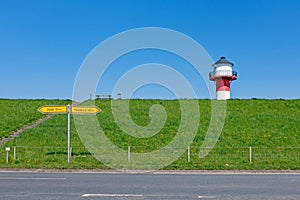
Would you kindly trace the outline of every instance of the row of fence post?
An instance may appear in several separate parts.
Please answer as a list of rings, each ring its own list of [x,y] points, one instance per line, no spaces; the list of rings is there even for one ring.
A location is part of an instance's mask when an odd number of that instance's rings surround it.
[[[9,157],[10,147],[5,147],[6,155],[6,163],[10,162],[9,161]],[[130,146],[128,146],[127,155],[128,153],[127,158],[128,162],[131,162],[131,150]],[[191,150],[190,146],[188,146],[187,149],[187,161],[190,162]],[[252,146],[250,146],[249,149],[249,162],[252,163]],[[16,160],[17,153],[16,146],[14,146],[13,149],[13,159]]]
[[[187,149],[187,161],[190,162],[190,158],[191,152],[190,146],[188,146]],[[252,163],[252,146],[250,146],[249,149],[249,162]],[[129,163],[131,161],[130,152],[131,154],[130,150],[130,146],[128,146],[128,153],[127,158]]]

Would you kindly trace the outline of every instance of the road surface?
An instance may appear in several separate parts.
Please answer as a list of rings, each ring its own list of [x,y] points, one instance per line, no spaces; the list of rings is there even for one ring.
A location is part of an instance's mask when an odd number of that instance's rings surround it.
[[[30,200],[96,200],[125,200],[129,199],[140,200],[169,200],[173,199],[188,200],[196,199],[209,200],[215,199],[226,200],[255,200],[259,199],[270,200],[300,200],[300,174],[127,174],[82,173],[44,173],[22,172],[0,172],[0,199],[11,200],[17,199]]]

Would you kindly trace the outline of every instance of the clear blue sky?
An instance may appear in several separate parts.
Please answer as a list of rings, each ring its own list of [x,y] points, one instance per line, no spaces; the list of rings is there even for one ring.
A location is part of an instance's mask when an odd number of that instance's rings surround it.
[[[162,27],[172,29],[186,34],[201,44],[215,61],[221,56],[225,56],[235,64],[234,68],[239,74],[238,80],[232,83],[232,98],[300,98],[300,11],[300,1],[296,0],[241,0],[237,1],[201,0],[192,1],[158,0],[113,1],[87,0],[35,0],[18,1],[12,0],[1,0],[0,5],[0,65],[1,69],[0,88],[0,98],[72,98],[73,84],[81,64],[90,51],[110,36],[129,29],[144,27]],[[175,63],[177,58],[170,56],[146,51],[133,57],[128,56],[127,61],[119,64],[130,63],[130,59],[138,59],[139,63],[156,61],[163,64]],[[146,87],[135,95],[138,97],[157,98],[158,91]],[[108,83],[104,88],[99,85],[97,93],[110,93],[114,83]],[[148,60],[152,53],[157,60]],[[128,69],[135,66],[127,65]],[[199,95],[200,99],[207,97]],[[114,74],[110,74],[113,79]]]

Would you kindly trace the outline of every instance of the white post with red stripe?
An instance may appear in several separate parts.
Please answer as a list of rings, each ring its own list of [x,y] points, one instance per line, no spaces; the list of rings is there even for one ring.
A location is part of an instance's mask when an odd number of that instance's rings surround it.
[[[230,99],[230,87],[231,81],[236,80],[237,78],[237,74],[236,72],[232,70],[232,68],[234,64],[228,61],[225,57],[221,57],[217,62],[212,65],[213,69],[214,68],[213,72],[210,72],[209,76],[210,80],[215,81],[216,83],[216,99],[219,100],[223,100]]]

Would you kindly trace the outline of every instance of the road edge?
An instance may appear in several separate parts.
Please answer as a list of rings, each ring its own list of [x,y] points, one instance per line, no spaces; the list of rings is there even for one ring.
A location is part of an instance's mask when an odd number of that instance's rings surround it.
[[[34,169],[14,168],[0,168],[0,173],[5,172],[10,172],[12,173],[17,172],[40,173],[90,173],[113,174],[246,174],[299,174],[300,176],[300,170],[157,170],[153,171],[149,170],[125,170],[127,169],[119,170],[112,170],[90,169],[92,170],[86,169]]]

